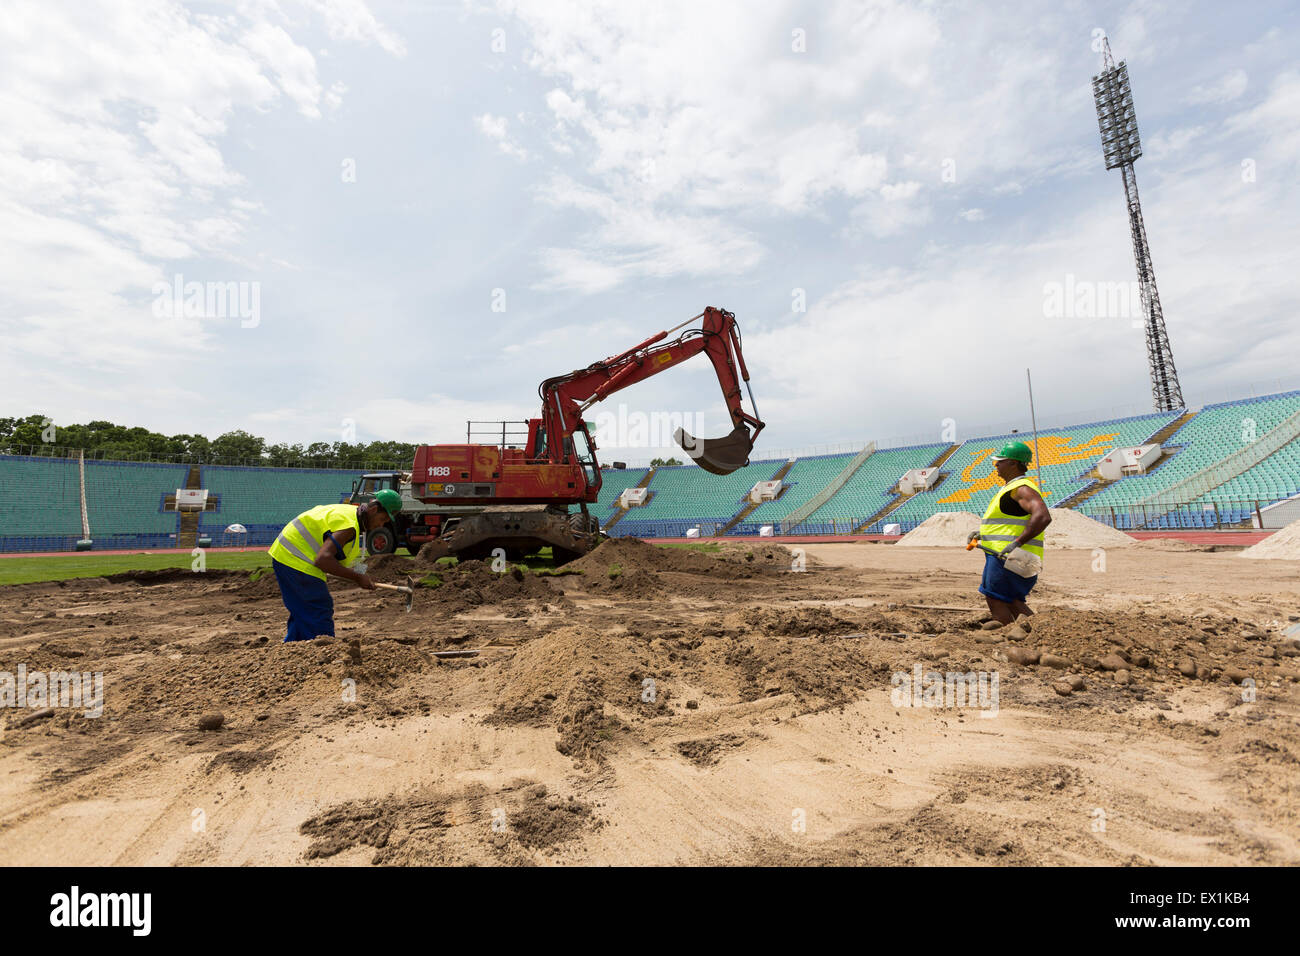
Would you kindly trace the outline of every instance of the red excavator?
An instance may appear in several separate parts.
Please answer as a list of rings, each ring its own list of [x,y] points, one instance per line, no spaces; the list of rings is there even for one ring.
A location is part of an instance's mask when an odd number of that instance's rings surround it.
[[[424,519],[426,528],[404,537],[414,546],[438,542],[425,556],[451,555],[483,559],[500,547],[512,561],[549,544],[557,564],[586,553],[602,539],[599,523],[589,514],[588,505],[597,501],[602,474],[583,413],[609,395],[704,352],[713,363],[734,428],[720,439],[698,439],[678,427],[673,437],[704,470],[724,476],[747,464],[755,439],[764,426],[749,390],[753,416],[742,407],[741,381],[748,387],[749,377],[742,354],[740,332],[733,313],[708,306],[704,312],[617,355],[541,383],[542,416],[523,422],[490,423],[493,443],[473,443],[475,424],[483,437],[485,422],[469,422],[466,443],[418,446],[412,469],[410,495],[426,504],[448,508],[444,514],[436,507]],[[667,342],[669,335],[700,319],[702,324]],[[482,509],[466,514],[467,506]]]

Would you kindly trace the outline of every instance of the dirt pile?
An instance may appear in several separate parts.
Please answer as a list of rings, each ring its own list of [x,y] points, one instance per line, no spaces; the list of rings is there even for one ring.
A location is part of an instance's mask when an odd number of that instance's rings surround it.
[[[579,626],[566,626],[527,642],[503,668],[504,679],[496,697],[495,721],[554,725],[560,735],[556,750],[576,759],[601,761],[603,746],[618,728],[618,721],[605,715],[607,701],[624,709],[653,714],[664,709],[668,695],[659,691],[650,675],[658,670],[645,643]]]
[[[979,530],[980,517],[970,512],[962,511],[938,512],[932,515],[896,543],[897,547],[964,547],[971,532]]]
[[[719,556],[722,560],[779,571],[791,570],[794,556],[788,547],[763,542],[751,544],[745,543],[723,542]]]
[[[1279,559],[1300,560],[1300,519],[1277,531],[1255,545],[1241,552],[1240,557],[1256,559]]]
[[[570,796],[567,800],[549,793],[545,784],[517,785],[490,794],[481,788],[462,795],[423,790],[409,796],[351,801],[333,807],[302,822],[298,831],[311,840],[304,854],[305,860],[326,859],[347,851],[371,847],[370,864],[410,866],[462,864],[473,860],[484,831],[491,833],[492,848],[499,862],[517,864],[536,863],[539,854],[550,855],[567,843],[603,825],[589,804]]]
[[[636,537],[609,538],[588,554],[566,565],[566,569],[579,571],[588,579],[632,572],[674,572],[732,579],[742,579],[765,573],[777,573],[790,570],[793,558],[787,548],[765,544],[752,549],[744,546],[721,547],[717,552],[702,552],[691,548],[663,547],[646,543]]]
[[[1047,529],[1045,537],[1046,549],[1082,549],[1131,547],[1135,541],[1126,534],[1070,509],[1050,508],[1052,522]]]

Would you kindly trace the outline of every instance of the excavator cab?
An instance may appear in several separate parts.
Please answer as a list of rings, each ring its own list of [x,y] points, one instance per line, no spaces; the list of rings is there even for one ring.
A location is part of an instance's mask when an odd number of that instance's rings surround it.
[[[715,439],[696,438],[680,427],[674,432],[674,439],[695,461],[701,468],[716,475],[725,476],[748,464],[753,445],[753,439],[744,424],[740,424],[728,435]]]

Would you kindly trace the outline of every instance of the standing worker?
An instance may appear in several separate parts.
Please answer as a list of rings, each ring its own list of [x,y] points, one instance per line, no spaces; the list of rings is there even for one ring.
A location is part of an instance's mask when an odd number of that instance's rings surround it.
[[[977,545],[987,553],[980,591],[985,597],[995,623],[985,627],[1003,626],[1013,623],[1017,616],[1033,614],[1024,600],[1036,584],[1042,564],[1044,548],[1044,531],[1052,519],[1036,481],[1027,474],[1032,455],[1029,447],[1022,442],[1012,442],[1003,446],[993,458],[998,476],[1004,481],[1004,487],[994,493],[982,518],[979,530],[971,535],[968,548]]]
[[[362,553],[362,532],[380,528],[402,510],[401,496],[390,488],[377,491],[370,502],[358,505],[344,504],[318,506],[302,513],[285,526],[268,551],[289,617],[285,642],[311,640],[318,636],[334,634],[333,603],[326,581],[326,574],[350,580],[365,590],[375,590],[375,585],[366,574],[350,569]]]

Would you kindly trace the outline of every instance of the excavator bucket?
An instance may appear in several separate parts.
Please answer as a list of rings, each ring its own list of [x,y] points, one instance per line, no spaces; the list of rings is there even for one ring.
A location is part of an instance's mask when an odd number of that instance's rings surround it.
[[[754,443],[743,423],[737,426],[730,434],[718,439],[698,439],[681,429],[676,429],[674,436],[676,442],[705,470],[717,475],[727,475],[748,464],[748,459]]]

